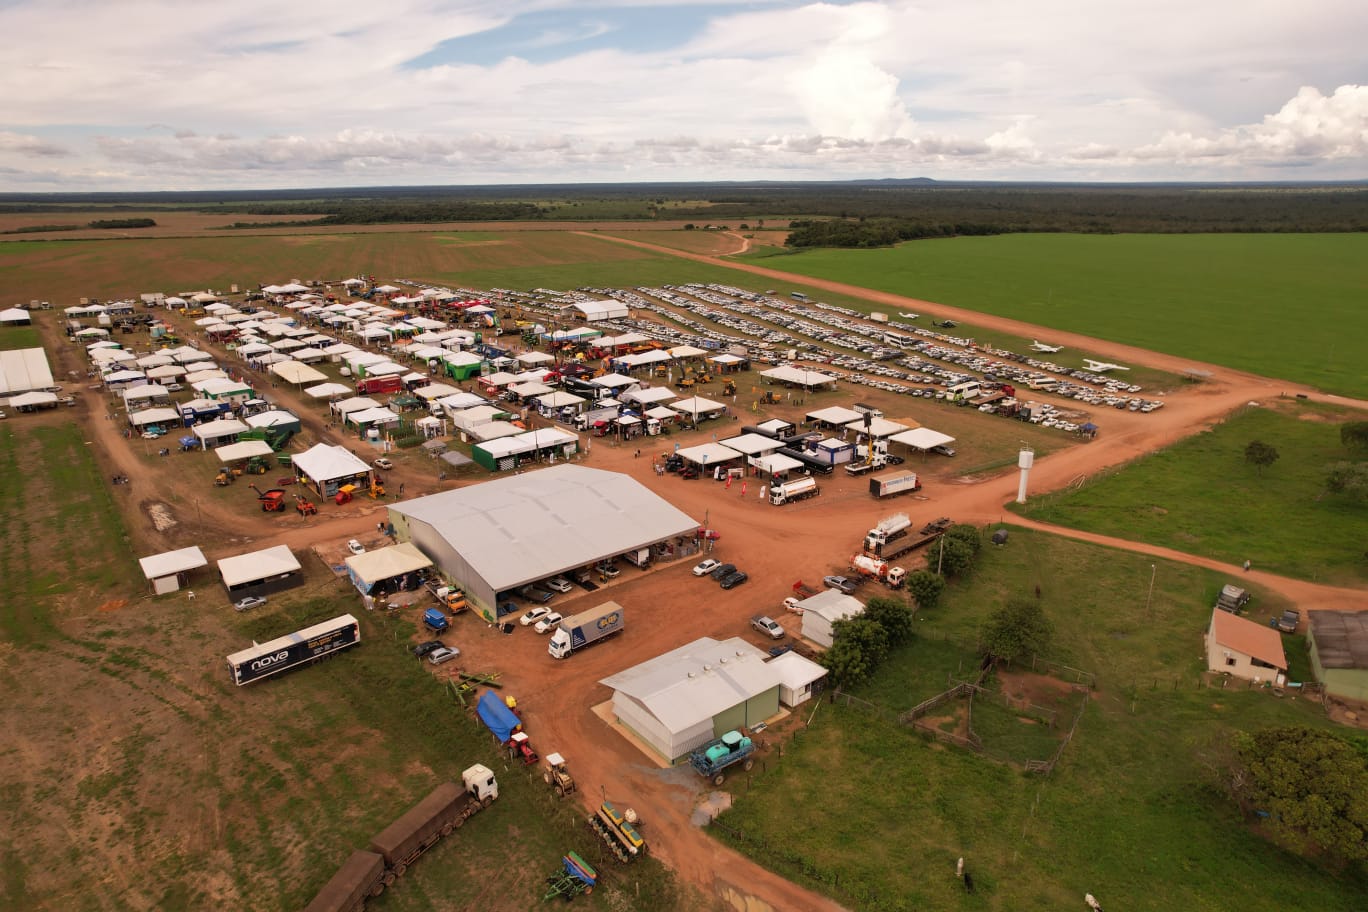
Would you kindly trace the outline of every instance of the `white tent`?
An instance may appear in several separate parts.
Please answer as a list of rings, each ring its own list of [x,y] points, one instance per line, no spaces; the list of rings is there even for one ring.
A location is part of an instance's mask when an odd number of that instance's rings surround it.
[[[136,427],[142,427],[153,424],[170,423],[179,423],[182,417],[177,410],[171,408],[159,407],[129,413],[128,418],[129,423]]]
[[[304,392],[313,398],[320,399],[352,394],[352,388],[346,385],[334,382],[328,382],[306,388]]]
[[[222,559],[217,564],[225,586],[230,590],[236,587],[298,572],[302,567],[286,545],[279,545],[267,549]]]
[[[819,386],[836,383],[836,378],[819,372],[802,369],[786,365],[782,365],[762,372],[760,376],[779,382],[809,389]]]
[[[947,445],[955,441],[955,437],[924,427],[919,427],[896,434],[891,438],[893,442],[904,444],[910,448],[925,451],[937,446]]]
[[[844,427],[850,422],[862,419],[862,413],[840,406],[832,406],[825,408],[806,413],[805,418],[810,421]]]
[[[702,356],[707,354],[707,351],[690,345],[680,345],[669,349],[668,352],[674,359],[684,359]]]
[[[542,352],[533,351],[522,353],[516,356],[516,360],[525,365],[531,366],[556,361],[555,356]]]
[[[305,452],[295,455],[292,461],[295,468],[300,472],[317,483],[369,474],[370,468],[366,463],[343,447],[319,443]]]
[[[898,423],[881,417],[870,417],[869,432],[872,437],[876,439],[888,438],[896,434],[910,429],[907,425]],[[865,422],[863,417],[859,420],[850,422],[846,425],[847,429],[863,434],[865,430]]]
[[[248,459],[259,456],[270,456],[273,451],[270,445],[262,440],[247,440],[214,448],[215,456],[222,462],[226,464],[234,461]]]
[[[307,365],[292,360],[274,364],[270,367],[271,373],[292,384],[317,383],[327,381],[327,375]]]
[[[221,440],[245,432],[250,428],[244,422],[234,419],[218,419],[195,425],[190,430],[200,442],[202,450],[207,450],[210,442]]]

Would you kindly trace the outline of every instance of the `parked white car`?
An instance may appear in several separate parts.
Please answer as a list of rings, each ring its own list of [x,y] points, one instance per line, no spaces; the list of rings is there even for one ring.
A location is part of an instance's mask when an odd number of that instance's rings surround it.
[[[528,626],[536,623],[551,613],[550,609],[543,607],[534,607],[528,611],[519,618],[520,625],[524,626]]]
[[[572,589],[572,584],[567,580],[562,577],[557,577],[546,581],[542,584],[547,588],[560,593],[570,592]]]
[[[552,612],[539,620],[533,629],[539,634],[545,634],[549,633],[558,627],[563,617],[558,613]]]
[[[713,559],[706,559],[692,568],[693,575],[701,577],[709,574],[720,565],[720,561]]]

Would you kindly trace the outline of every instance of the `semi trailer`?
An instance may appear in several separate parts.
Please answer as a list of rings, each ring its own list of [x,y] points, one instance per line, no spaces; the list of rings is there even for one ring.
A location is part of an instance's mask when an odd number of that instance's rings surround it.
[[[359,644],[361,639],[358,620],[349,613],[238,652],[226,657],[235,685],[242,686],[305,665],[321,660],[337,652]]]
[[[869,493],[876,498],[884,498],[917,491],[922,487],[916,472],[908,470],[899,470],[870,477],[869,484]]]

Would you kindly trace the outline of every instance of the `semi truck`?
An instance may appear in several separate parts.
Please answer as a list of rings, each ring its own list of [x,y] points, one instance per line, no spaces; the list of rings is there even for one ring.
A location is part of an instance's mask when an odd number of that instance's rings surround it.
[[[581,613],[563,618],[557,630],[553,633],[548,646],[548,652],[554,658],[563,659],[580,649],[601,641],[623,630],[625,623],[624,608],[613,600]]]
[[[773,484],[770,489],[770,500],[772,505],[782,505],[820,495],[820,490],[815,479],[810,476],[804,476],[790,481]]]
[[[492,771],[480,763],[464,770],[462,777],[464,787],[453,782],[444,783],[373,839],[367,850],[356,850],[305,908],[305,912],[356,912],[363,909],[366,898],[379,896],[401,876],[427,849],[459,827],[474,814],[490,806],[498,796],[498,784]]]
[[[916,472],[909,470],[900,470],[873,476],[869,481],[869,493],[876,498],[884,498],[917,491],[922,487]]]
[[[874,528],[870,529],[866,536],[866,551],[874,547],[884,545],[906,535],[911,523],[909,516],[904,513],[897,513],[882,519]]]
[[[242,686],[317,661],[360,643],[359,623],[355,617],[346,614],[230,655],[226,658],[235,685]]]
[[[754,744],[750,738],[744,736],[738,731],[733,730],[693,751],[689,757],[691,765],[704,777],[710,779],[715,786],[721,786],[725,780],[725,770],[734,765],[741,764],[744,770],[749,771],[753,766]]]
[[[929,544],[939,538],[951,524],[949,518],[942,518],[928,523],[915,535],[904,535],[884,543],[871,542],[870,537],[865,537],[864,552],[870,556],[889,561]]]

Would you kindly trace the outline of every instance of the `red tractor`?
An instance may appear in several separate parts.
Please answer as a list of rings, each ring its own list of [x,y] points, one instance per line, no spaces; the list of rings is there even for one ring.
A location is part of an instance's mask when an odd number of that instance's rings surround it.
[[[297,511],[301,517],[316,515],[318,511],[316,505],[312,502],[299,495],[294,495],[296,503],[296,507]]]
[[[530,744],[529,736],[520,731],[513,734],[507,744],[510,759],[521,759],[522,763],[529,766],[538,763],[539,757]]]

